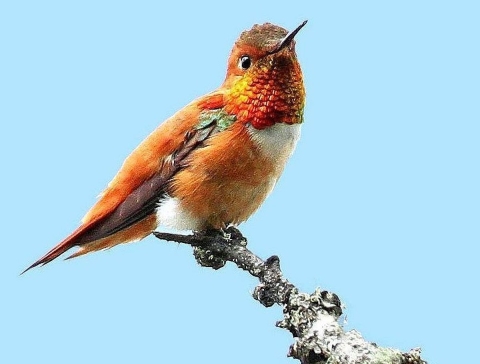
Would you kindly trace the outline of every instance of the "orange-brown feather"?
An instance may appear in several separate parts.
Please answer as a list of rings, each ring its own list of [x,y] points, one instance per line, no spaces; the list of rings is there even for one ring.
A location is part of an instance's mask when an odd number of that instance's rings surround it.
[[[229,223],[237,224],[247,219],[259,207],[270,191],[279,174],[272,160],[263,154],[259,147],[252,139],[244,124],[234,123],[232,127],[210,138],[206,146],[193,151],[187,161],[189,167],[182,170],[175,175],[171,185],[171,195],[178,198],[183,206],[193,215],[200,217],[205,223],[204,228],[222,228]]]
[[[82,224],[71,234],[28,268],[24,272],[36,266],[48,263],[73,247],[77,245],[82,236],[95,227],[106,217],[110,214],[138,187],[162,168],[165,160],[182,144],[186,133],[198,123],[200,112],[207,109],[223,108],[223,92],[215,91],[195,100],[168,119],[157,128],[127,157],[119,171],[100,196],[99,200],[87,213],[82,220]],[[157,224],[156,217],[153,213],[137,223],[110,236],[83,244],[81,249],[68,258],[85,254],[89,252],[108,248],[118,244],[143,238],[154,230]]]
[[[22,272],[22,274],[31,269],[39,265],[43,265],[48,263],[64,253],[75,245],[74,242],[94,224],[92,223],[86,223],[88,224],[83,224],[79,227],[63,240],[39,259]]]
[[[130,227],[108,237],[91,242],[84,245],[76,252],[68,257],[67,259],[73,258],[93,251],[109,248],[124,242],[142,239],[153,231],[156,226],[156,216],[153,214],[135,224]],[[22,274],[30,269],[39,265],[43,265],[48,263],[64,253],[76,245],[75,242],[81,235],[86,232],[91,225],[82,225],[51,250],[22,272]]]
[[[116,212],[121,216],[123,203],[127,206],[138,197],[133,191],[143,191],[141,186],[165,168],[171,168],[171,156],[184,142],[186,134],[195,127],[203,110],[223,108],[225,112],[236,117],[236,122],[227,129],[210,137],[202,147],[194,150],[181,162],[185,167],[176,173],[173,178],[166,172],[167,178],[158,183],[163,187],[165,183],[166,191],[182,205],[182,209],[204,223],[205,228],[221,228],[230,223],[236,224],[245,220],[255,211],[272,189],[296,141],[296,133],[286,134],[282,131],[286,145],[282,148],[269,148],[281,154],[278,162],[261,150],[262,141],[269,146],[270,141],[256,134],[257,141],[253,140],[251,127],[258,130],[279,124],[295,124],[303,121],[304,92],[301,72],[294,51],[293,43],[282,45],[287,33],[286,29],[268,23],[261,25],[255,25],[251,30],[243,32],[235,44],[228,62],[227,75],[223,84],[218,90],[194,101],[168,119],[147,137],[127,158],[119,171],[100,196],[99,200],[85,215],[79,228],[30,267],[47,263],[75,245],[82,246],[72,257],[113,246],[120,243],[142,238],[147,235],[156,227],[158,217],[150,210],[142,210],[147,216],[140,214],[134,209],[130,211],[136,219],[121,221],[115,226]],[[246,54],[250,57],[256,66],[247,70],[238,66],[239,59]],[[113,226],[109,226],[109,217]],[[161,189],[156,193],[165,192]]]
[[[67,259],[69,259],[86,254],[90,252],[106,249],[125,242],[128,242],[142,239],[154,231],[157,225],[156,215],[152,214],[135,224],[108,237],[101,239],[82,245],[79,250],[68,257]]]
[[[214,92],[198,99],[194,101],[165,121],[156,129],[127,157],[119,171],[100,196],[99,200],[87,213],[82,220],[82,224],[88,224],[93,221],[97,221],[109,214],[133,191],[145,181],[154,175],[162,166],[164,159],[175,151],[180,146],[184,139],[186,132],[194,127],[198,120],[199,115],[203,108],[207,106],[210,108],[217,108],[222,106],[223,96],[220,92]]]

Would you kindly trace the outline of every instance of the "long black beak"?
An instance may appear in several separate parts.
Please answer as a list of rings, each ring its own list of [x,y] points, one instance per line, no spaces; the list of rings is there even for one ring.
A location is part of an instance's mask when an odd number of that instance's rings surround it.
[[[297,33],[304,27],[308,20],[304,20],[295,30],[292,31],[282,40],[279,43],[273,50],[269,52],[271,54],[279,52],[281,50],[286,47],[290,45]]]

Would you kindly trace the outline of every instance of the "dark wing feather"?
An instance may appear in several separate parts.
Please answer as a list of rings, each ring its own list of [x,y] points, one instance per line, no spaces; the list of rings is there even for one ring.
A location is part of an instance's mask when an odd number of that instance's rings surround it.
[[[82,245],[100,239],[107,237],[128,227],[142,220],[154,212],[160,199],[166,192],[166,187],[173,176],[182,166],[182,161],[195,149],[201,146],[208,137],[214,133],[219,132],[216,128],[216,122],[204,126],[200,129],[193,129],[187,133],[181,147],[177,149],[169,160],[164,161],[164,164],[158,173],[146,181],[128,196],[112,213],[101,220],[93,226],[80,237],[76,245]]]

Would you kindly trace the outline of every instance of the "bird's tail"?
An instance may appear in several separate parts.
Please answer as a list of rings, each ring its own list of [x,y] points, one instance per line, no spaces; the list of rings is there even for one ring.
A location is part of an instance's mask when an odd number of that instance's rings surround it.
[[[86,229],[91,226],[83,225],[78,228],[71,234],[53,248],[42,257],[35,262],[23,271],[21,274],[23,274],[29,270],[40,265],[44,265],[50,262],[70,249],[78,244],[78,240],[80,236],[84,233]]]
[[[66,258],[67,259],[73,258],[91,252],[110,248],[118,244],[142,239],[153,231],[157,225],[157,216],[153,213],[143,219],[112,234],[108,232],[104,234],[100,234],[102,221],[93,221],[82,225],[71,234],[42,257],[22,272],[22,274],[35,267],[47,264],[70,249],[76,246],[80,247],[78,251]]]

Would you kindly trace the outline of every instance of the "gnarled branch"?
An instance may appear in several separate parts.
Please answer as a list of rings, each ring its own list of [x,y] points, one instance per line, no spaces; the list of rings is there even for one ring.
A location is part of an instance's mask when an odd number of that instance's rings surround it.
[[[226,230],[225,234],[217,231],[213,231],[183,235],[155,232],[154,235],[159,239],[192,245],[194,251],[194,255],[198,263],[203,266],[218,269],[230,261],[260,280],[252,296],[267,308],[277,303],[283,307],[284,318],[275,325],[290,331],[296,341],[291,346],[288,355],[299,360],[303,364],[337,363],[341,364],[366,363],[425,364],[420,355],[420,349],[416,348],[407,353],[403,353],[395,349],[378,347],[375,343],[367,342],[357,330],[345,331],[339,322],[339,318],[342,313],[342,305],[338,296],[334,293],[323,291],[317,288],[312,294],[302,293],[284,277],[280,268],[280,261],[277,256],[273,256],[264,261],[253,253],[247,247],[247,241],[237,228],[231,227]]]

